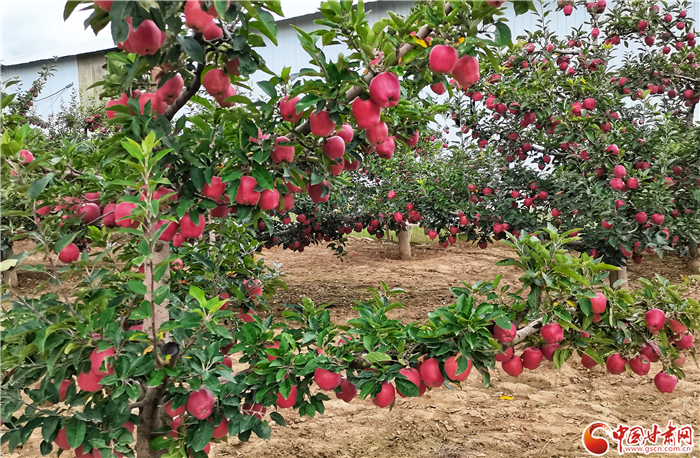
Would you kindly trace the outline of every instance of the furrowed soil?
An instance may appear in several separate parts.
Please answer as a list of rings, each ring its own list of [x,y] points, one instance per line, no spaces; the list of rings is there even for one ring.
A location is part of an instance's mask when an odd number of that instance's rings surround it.
[[[292,410],[281,411],[287,421],[287,428],[272,424],[272,438],[267,442],[253,436],[247,444],[234,439],[212,445],[211,457],[244,457],[248,458],[287,457],[311,458],[410,457],[458,458],[479,457],[591,457],[582,446],[581,435],[586,426],[595,421],[607,422],[613,429],[619,424],[649,428],[656,422],[663,431],[671,419],[675,425],[691,424],[696,431],[700,430],[700,370],[690,358],[685,366],[687,376],[671,394],[660,394],[653,384],[653,377],[661,368],[659,363],[654,363],[648,376],[610,375],[601,367],[585,369],[577,356],[572,356],[558,372],[548,360],[534,371],[525,370],[518,378],[508,376],[499,367],[493,371],[489,388],[484,388],[481,378],[475,370],[461,387],[433,389],[420,398],[398,398],[393,411],[376,408],[370,400],[355,399],[348,405],[331,394],[325,414],[312,419],[302,419]],[[283,264],[288,291],[281,290],[271,301],[271,310],[278,318],[286,303],[295,303],[308,296],[317,304],[328,304],[334,321],[339,324],[354,316],[353,301],[372,297],[365,287],[379,288],[382,280],[391,288],[402,288],[406,292],[397,298],[407,307],[390,312],[391,318],[402,318],[404,322],[424,321],[427,313],[454,300],[448,288],[463,280],[471,284],[479,280],[489,281],[499,274],[503,275],[502,284],[516,285],[520,272],[510,267],[496,267],[496,261],[514,255],[505,244],[497,244],[483,250],[461,242],[444,250],[436,244],[414,245],[412,260],[400,261],[396,244],[351,237],[347,247],[349,254],[341,261],[323,246],[309,247],[301,254],[275,249],[262,253],[267,260]],[[676,283],[689,273],[686,260],[647,256],[643,263],[629,267],[630,286],[637,287],[639,277],[651,278],[657,273]],[[1,455],[18,458],[39,457],[40,434],[35,433],[23,449],[9,455],[4,445]],[[28,293],[41,281],[29,272],[19,272],[20,287]],[[628,454],[623,456],[700,457],[700,446],[696,445],[691,454],[656,455]],[[700,290],[694,289],[689,295],[699,299]],[[605,456],[617,456],[617,451],[611,448]]]

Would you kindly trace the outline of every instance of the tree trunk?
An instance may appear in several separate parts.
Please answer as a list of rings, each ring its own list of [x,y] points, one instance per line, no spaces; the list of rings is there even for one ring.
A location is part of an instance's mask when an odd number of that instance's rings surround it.
[[[140,424],[136,430],[136,439],[135,450],[137,458],[157,458],[162,455],[162,451],[151,450],[150,445],[151,440],[155,438],[153,431],[166,425],[161,418],[161,414],[160,403],[165,392],[165,387],[162,385],[158,387],[148,387],[147,389],[143,407],[139,407],[139,414]]]
[[[407,260],[411,259],[411,255],[410,236],[409,232],[405,228],[401,228],[397,233],[399,245],[400,258],[403,260]]]
[[[620,266],[620,271],[611,271],[609,277],[610,286],[612,289],[616,281],[620,279],[624,279],[626,283],[624,283],[617,288],[625,288],[628,277],[627,272],[627,266]]]
[[[689,269],[693,275],[697,275],[700,271],[700,251],[698,247],[692,242],[690,249],[690,254],[691,258],[689,264]]]
[[[160,287],[164,285],[168,285],[170,280],[170,272],[169,267],[159,282],[154,282],[154,271],[157,270],[156,265],[166,259],[170,256],[170,245],[166,242],[157,242],[153,254],[153,258],[145,264],[144,268],[145,278],[144,283],[148,291],[144,299],[153,303],[153,294]],[[154,325],[157,331],[163,323],[169,320],[169,315],[166,309],[167,299],[160,304],[153,304],[153,316],[151,320],[145,320],[143,324],[143,331],[150,335],[149,331]]]

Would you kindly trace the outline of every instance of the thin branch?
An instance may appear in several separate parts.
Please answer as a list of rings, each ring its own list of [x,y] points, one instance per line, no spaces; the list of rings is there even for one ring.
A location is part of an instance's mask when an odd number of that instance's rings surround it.
[[[172,105],[168,106],[164,114],[164,115],[168,120],[172,120],[175,115],[197,92],[201,86],[201,76],[204,68],[204,64],[198,64],[195,74],[191,83],[181,94]]]

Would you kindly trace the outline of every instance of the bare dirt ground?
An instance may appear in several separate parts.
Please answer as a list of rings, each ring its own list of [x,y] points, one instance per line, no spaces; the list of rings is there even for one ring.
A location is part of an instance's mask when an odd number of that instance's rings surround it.
[[[375,407],[370,401],[356,399],[350,404],[334,399],[326,404],[326,414],[313,419],[300,419],[293,411],[283,412],[288,423],[286,429],[273,424],[271,441],[263,441],[254,437],[246,444],[234,439],[213,445],[210,457],[290,457],[317,458],[404,457],[457,458],[480,457],[590,457],[581,444],[582,431],[592,421],[604,421],[614,428],[621,423],[649,428],[655,422],[663,429],[670,419],[677,425],[691,424],[696,431],[700,430],[700,371],[691,359],[685,366],[687,375],[672,394],[661,394],[654,388],[652,377],[611,376],[603,368],[585,369],[575,355],[557,372],[549,362],[516,378],[506,375],[499,367],[492,375],[491,387],[484,389],[481,378],[474,372],[464,384],[452,391],[444,387],[427,392],[422,398],[398,398],[393,412]],[[262,253],[269,261],[282,262],[289,290],[280,292],[271,302],[272,312],[279,315],[284,304],[309,296],[316,304],[329,303],[334,321],[341,322],[353,316],[353,300],[371,297],[366,286],[378,288],[382,279],[391,287],[403,288],[407,291],[400,299],[407,307],[392,313],[408,322],[424,319],[426,313],[453,301],[448,287],[458,285],[461,279],[471,283],[503,274],[503,282],[515,285],[520,272],[507,267],[496,267],[494,262],[513,255],[507,246],[499,244],[483,250],[461,243],[446,249],[430,244],[413,247],[413,260],[400,262],[396,245],[352,238],[348,246],[349,254],[342,263],[325,247],[308,247],[303,254],[275,249]],[[668,257],[661,260],[648,256],[642,265],[631,265],[629,275],[633,287],[640,276],[651,277],[656,273],[676,282],[688,273],[685,260]],[[12,454],[3,446],[1,455],[16,458],[39,457],[40,436],[36,433],[23,449]],[[29,272],[19,273],[20,286],[29,292],[42,280]],[[700,456],[700,448],[697,444],[689,455],[624,455],[629,456]],[[652,363],[651,375],[661,369]],[[616,450],[610,450],[606,456],[617,456]]]

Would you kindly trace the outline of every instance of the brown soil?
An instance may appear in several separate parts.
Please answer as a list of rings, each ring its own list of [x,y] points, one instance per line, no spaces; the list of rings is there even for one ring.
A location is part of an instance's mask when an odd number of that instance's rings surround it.
[[[406,457],[455,458],[480,457],[590,457],[581,445],[582,430],[593,421],[605,421],[614,428],[620,423],[648,428],[655,422],[663,429],[670,419],[677,425],[691,424],[696,431],[700,430],[700,370],[691,360],[686,365],[686,376],[672,394],[660,394],[654,387],[652,377],[611,376],[600,367],[589,370],[584,368],[577,357],[572,357],[559,372],[548,361],[535,371],[527,371],[517,378],[509,377],[499,368],[492,373],[491,386],[484,390],[480,376],[472,374],[462,387],[433,389],[421,398],[398,399],[392,412],[375,407],[370,401],[355,399],[350,405],[334,398],[326,404],[326,414],[313,419],[300,419],[293,411],[283,412],[289,425],[285,428],[273,425],[271,441],[263,441],[254,437],[246,444],[232,438],[226,443],[213,444],[211,457],[349,457]],[[271,303],[272,311],[278,316],[283,304],[309,297],[317,304],[329,303],[335,322],[341,322],[352,316],[353,300],[370,298],[366,287],[379,288],[382,279],[392,288],[403,288],[407,292],[399,298],[407,307],[391,313],[407,322],[424,319],[426,313],[453,300],[447,287],[458,286],[460,281],[490,280],[499,273],[503,275],[502,283],[516,284],[520,272],[511,268],[494,266],[495,261],[513,255],[507,246],[499,244],[483,250],[461,243],[446,249],[430,244],[413,247],[414,258],[400,262],[396,245],[352,238],[348,245],[349,255],[341,262],[325,247],[308,247],[303,254],[275,249],[264,253],[268,260],[283,263],[289,290],[280,292]],[[640,265],[631,265],[629,275],[633,287],[640,276],[651,277],[656,273],[677,282],[687,273],[685,261],[674,258],[655,259],[650,256]],[[39,456],[40,435],[36,432],[24,448],[9,455],[3,445],[3,456],[22,458]],[[42,280],[34,274],[20,271],[20,288],[27,294]],[[697,444],[693,454],[672,456],[699,456]],[[661,369],[654,363],[650,375]],[[612,449],[607,456],[618,454]]]

